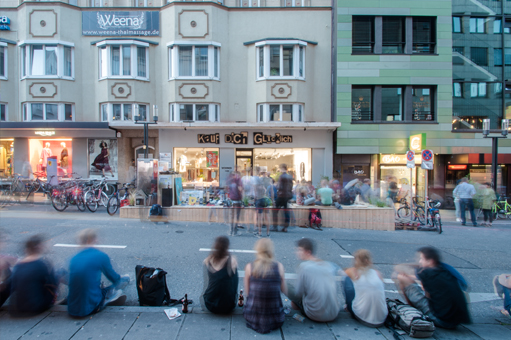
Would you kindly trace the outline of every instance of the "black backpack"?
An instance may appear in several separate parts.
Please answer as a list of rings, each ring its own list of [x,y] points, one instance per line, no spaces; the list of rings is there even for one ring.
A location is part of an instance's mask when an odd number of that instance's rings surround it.
[[[154,268],[137,265],[136,268],[136,283],[140,306],[152,306],[173,305],[179,303],[179,300],[171,299],[166,280],[166,272],[160,268]]]
[[[387,298],[386,302],[388,309],[388,315],[385,324],[394,334],[394,338],[400,339],[399,335],[395,328],[403,329],[410,337],[417,338],[427,338],[432,336],[435,330],[434,323],[427,318],[422,312],[412,306],[408,305],[397,299],[391,299]]]
[[[161,205],[157,204],[153,204],[149,212],[149,215],[152,216],[161,216],[162,214],[162,209]]]

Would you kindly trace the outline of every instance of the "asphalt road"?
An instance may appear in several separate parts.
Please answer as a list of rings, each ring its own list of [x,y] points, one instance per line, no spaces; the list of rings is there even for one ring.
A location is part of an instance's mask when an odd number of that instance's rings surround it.
[[[134,281],[136,264],[162,268],[168,272],[167,281],[172,298],[181,298],[186,293],[198,303],[203,286],[202,262],[208,253],[199,249],[211,247],[215,236],[227,235],[228,227],[220,223],[198,223],[176,222],[165,224],[109,216],[103,208],[94,213],[80,212],[73,206],[61,214],[50,206],[40,205],[18,205],[0,209],[0,228],[6,239],[0,252],[21,256],[23,242],[30,235],[43,232],[48,238],[47,256],[56,267],[66,267],[69,260],[79,249],[59,245],[75,245],[78,231],[87,228],[97,228],[99,233],[98,244],[108,246],[126,246],[102,249],[111,257],[115,269],[121,274],[129,274]],[[316,240],[319,257],[337,264],[343,268],[349,267],[353,261],[349,256],[361,247],[372,251],[375,265],[385,277],[390,279],[394,264],[415,261],[415,250],[424,245],[431,245],[441,249],[445,261],[459,270],[469,282],[472,301],[470,305],[473,318],[499,318],[502,302],[492,295],[493,289],[491,283],[493,276],[505,272],[511,272],[511,246],[511,224],[501,222],[492,228],[476,228],[450,224],[444,225],[444,233],[440,235],[434,232],[400,231],[389,232],[381,231],[336,229],[326,228],[322,231],[293,227],[286,233],[271,233],[271,239],[275,242],[276,257],[284,266],[286,273],[294,273],[299,262],[295,255],[295,241],[303,237],[308,237]],[[243,230],[241,236],[231,237],[231,250],[252,250],[257,238]],[[135,285],[131,283],[126,289],[127,305],[138,305],[138,300]],[[255,258],[253,253],[239,251],[236,255],[241,269]],[[385,283],[388,297],[397,297],[393,283]],[[60,293],[66,295],[66,289],[64,285]]]

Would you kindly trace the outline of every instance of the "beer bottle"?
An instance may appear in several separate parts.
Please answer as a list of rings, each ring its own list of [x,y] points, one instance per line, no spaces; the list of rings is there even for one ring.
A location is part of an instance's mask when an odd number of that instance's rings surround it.
[[[182,304],[182,312],[184,313],[188,313],[188,302],[187,295],[186,293]]]
[[[241,289],[240,292],[238,301],[238,305],[239,307],[243,307],[244,306],[244,302],[243,289]]]

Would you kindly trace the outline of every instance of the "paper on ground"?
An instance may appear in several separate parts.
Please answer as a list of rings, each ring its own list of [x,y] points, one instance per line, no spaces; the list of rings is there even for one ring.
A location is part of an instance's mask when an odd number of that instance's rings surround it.
[[[182,315],[179,313],[177,308],[169,308],[164,310],[165,313],[169,319],[170,320],[172,320]]]

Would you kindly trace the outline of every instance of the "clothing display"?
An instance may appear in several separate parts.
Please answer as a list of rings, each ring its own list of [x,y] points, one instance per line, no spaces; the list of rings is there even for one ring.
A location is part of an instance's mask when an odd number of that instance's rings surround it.
[[[53,156],[51,149],[48,147],[44,147],[46,148],[43,148],[40,155],[40,159],[42,160],[42,166],[45,167],[47,166],[47,159],[52,156]]]
[[[68,166],[68,151],[67,147],[64,147],[61,152],[60,161],[60,166],[63,168],[67,168]]]

